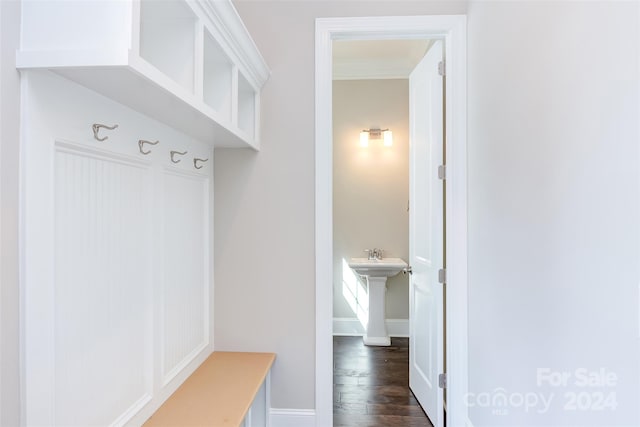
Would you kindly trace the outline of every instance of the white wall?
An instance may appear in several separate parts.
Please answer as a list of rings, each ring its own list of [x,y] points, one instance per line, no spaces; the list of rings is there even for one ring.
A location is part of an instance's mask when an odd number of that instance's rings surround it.
[[[19,150],[19,112],[20,108],[19,89],[19,75],[15,67],[15,53],[19,39],[20,5],[18,1],[5,0],[0,2],[0,205],[1,209],[0,220],[0,425],[7,426],[19,425],[20,416],[19,311],[18,260],[18,180]]]
[[[537,416],[514,408],[505,416],[486,408],[472,408],[471,421],[476,425],[637,424],[638,378],[638,220],[639,216],[638,157],[638,4],[633,2],[477,2],[468,5],[469,213],[469,274],[470,390],[475,393],[490,392],[502,386],[510,393],[553,392],[536,384],[536,367],[564,370],[608,368],[618,372],[619,407],[614,413],[552,410]],[[465,13],[466,3],[400,2],[238,1],[237,8],[273,71],[263,95],[263,150],[260,154],[220,149],[216,158],[216,339],[218,347],[272,350],[280,354],[273,375],[273,403],[275,407],[313,408],[314,326],[314,270],[313,215],[314,21],[314,17]],[[555,389],[559,405],[569,389]]]
[[[260,153],[240,150],[215,150],[215,223],[216,231],[215,254],[215,336],[217,349],[246,349],[277,352],[278,356],[272,374],[272,405],[277,408],[314,408],[315,321],[314,184],[314,44],[316,17],[464,13],[466,6],[465,2],[365,1],[359,2],[289,1],[239,1],[234,3],[272,72],[262,94],[262,149]]]
[[[366,289],[366,281],[360,277],[361,286],[354,286],[352,270],[343,266],[353,257],[365,257],[364,249],[380,248],[384,250],[384,257],[397,257],[408,260],[409,244],[408,240],[409,154],[408,134],[409,124],[409,102],[408,79],[387,79],[383,80],[342,80],[333,82],[333,147],[334,285],[334,299],[333,312],[334,318],[357,318],[353,308],[357,302],[351,288]],[[386,298],[386,319],[409,319],[408,277],[400,274],[388,279]],[[384,147],[381,139],[371,139],[368,148],[359,147],[359,131],[373,127],[389,128],[393,132],[394,142],[392,147]],[[357,297],[366,299],[366,292],[358,293]]]
[[[474,425],[638,425],[639,377],[638,325],[639,195],[638,131],[639,99],[639,7],[637,2],[477,2],[470,3],[468,25],[469,307],[469,351],[470,392],[497,395],[502,387],[508,396],[530,393],[556,394],[550,408],[542,413],[508,404],[506,414],[494,413],[492,406],[483,407],[474,396],[471,418]],[[617,410],[562,410],[570,398],[563,393],[587,393],[585,399],[592,399],[596,392],[617,393]],[[576,387],[575,369],[594,371],[603,368],[616,373],[619,381],[612,387]],[[549,387],[545,381],[539,386],[536,377],[538,367],[571,373],[567,386]]]

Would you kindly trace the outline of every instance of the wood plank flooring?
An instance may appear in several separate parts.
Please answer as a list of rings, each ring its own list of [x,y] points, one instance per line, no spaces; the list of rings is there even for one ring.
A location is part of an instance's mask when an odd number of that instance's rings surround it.
[[[409,346],[408,338],[392,338],[392,345],[388,347],[364,346],[361,337],[333,337],[334,372],[333,376],[334,392],[334,427],[433,427],[410,390],[408,384],[408,368]]]

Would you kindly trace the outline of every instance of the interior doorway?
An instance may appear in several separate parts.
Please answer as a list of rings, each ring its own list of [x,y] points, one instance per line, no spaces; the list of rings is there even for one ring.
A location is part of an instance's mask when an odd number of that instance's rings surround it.
[[[369,290],[365,278],[354,273],[348,264],[352,258],[371,256],[409,261],[409,75],[429,49],[431,40],[333,40],[333,68],[332,121],[333,131],[333,264],[334,268],[333,295],[334,335],[364,335],[368,345],[377,342],[389,344],[389,336],[407,337],[409,333],[409,303],[408,276],[401,274],[402,268],[395,269],[384,280],[382,300],[373,298],[376,293]],[[367,324],[378,324],[380,328],[364,329]]]
[[[444,95],[443,48],[441,39],[337,40],[332,41],[333,75],[333,294],[334,336],[361,335],[365,345],[384,348],[360,348],[367,354],[383,353],[386,345],[398,350],[399,337],[407,338],[408,348],[402,359],[399,353],[389,363],[375,367],[357,362],[361,357],[350,360],[334,349],[334,423],[347,422],[349,416],[402,416],[407,409],[399,405],[393,409],[375,404],[395,397],[384,393],[408,394],[413,402],[418,401],[435,427],[442,426],[444,391],[439,385],[438,376],[444,372],[443,315],[444,283],[439,282],[438,270],[444,267],[444,197],[443,178],[438,173],[439,166],[444,164]],[[374,260],[359,259],[373,267],[396,262],[411,265],[410,274],[399,274],[403,268],[387,268],[382,277],[379,269],[367,278],[355,274],[349,263],[353,258],[362,258],[362,248],[372,248]],[[393,390],[386,387],[386,373],[401,370],[408,367],[408,380],[396,374]]]
[[[467,410],[463,402],[467,390],[466,335],[466,106],[466,20],[464,16],[424,16],[418,17],[342,18],[318,19],[316,25],[316,425],[332,425],[332,318],[333,246],[332,231],[333,227],[332,198],[332,40],[441,39],[447,54],[447,76],[446,91],[448,95],[445,126],[448,143],[446,150],[448,160],[446,188],[449,195],[446,221],[451,230],[447,232],[448,288],[456,287],[447,298],[447,325],[448,409],[446,422],[450,425],[462,424],[466,419]]]

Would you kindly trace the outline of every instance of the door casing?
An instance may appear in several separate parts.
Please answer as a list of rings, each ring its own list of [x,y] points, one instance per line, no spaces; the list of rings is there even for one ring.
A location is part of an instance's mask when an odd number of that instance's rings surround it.
[[[315,184],[316,314],[315,416],[317,426],[333,426],[332,372],[333,367],[332,320],[333,236],[332,190],[332,40],[442,39],[445,47],[446,77],[445,89],[447,98],[445,109],[446,158],[447,162],[445,189],[447,196],[446,224],[447,294],[446,307],[447,425],[459,426],[468,424],[468,409],[464,402],[468,391],[467,286],[467,239],[466,70],[466,15],[431,15],[427,16],[326,18],[316,18],[315,75],[316,82],[315,91],[315,138],[316,180]]]

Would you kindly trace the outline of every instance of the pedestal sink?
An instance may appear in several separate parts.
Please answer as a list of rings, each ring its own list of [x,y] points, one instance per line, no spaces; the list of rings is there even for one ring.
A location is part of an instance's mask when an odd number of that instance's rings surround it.
[[[399,258],[367,259],[369,258],[352,258],[349,265],[356,273],[366,278],[369,304],[368,322],[365,335],[363,340],[365,345],[381,346],[389,346],[391,342],[387,332],[385,320],[385,304],[386,282],[388,277],[394,276],[405,269],[408,265],[405,261]]]

